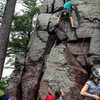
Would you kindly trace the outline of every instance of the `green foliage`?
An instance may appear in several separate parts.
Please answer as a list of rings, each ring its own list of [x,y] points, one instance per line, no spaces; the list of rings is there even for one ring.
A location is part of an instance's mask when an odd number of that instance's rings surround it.
[[[4,1],[0,1],[0,17],[4,16],[3,15],[6,2],[6,0],[2,0]]]
[[[26,34],[28,33],[19,33],[19,35],[18,33],[16,37],[16,34],[13,34],[11,38],[11,42],[10,40],[9,45],[8,53],[13,53],[11,54],[18,52],[25,52],[27,50],[27,46],[29,39],[28,35]]]
[[[24,14],[21,16],[14,16],[13,22],[14,24],[12,27],[12,31],[16,31],[29,32],[32,30],[31,25],[31,19],[27,13],[25,14]]]
[[[20,33],[16,35],[17,34],[13,35],[15,34],[11,34],[11,39],[9,43],[9,47],[8,52],[9,53],[13,52],[12,53],[18,52],[22,51],[20,52],[25,52],[27,49],[27,45],[30,38],[30,34],[32,30],[32,20],[34,15],[39,11],[37,6],[36,5],[36,1],[32,0],[23,0],[23,2],[25,5],[23,6],[27,7],[28,10],[24,12],[24,14],[20,16],[14,16],[12,30],[13,32],[17,32],[16,31]]]
[[[4,95],[6,88],[8,87],[9,79],[8,77],[4,77],[6,78],[2,78],[0,81],[0,96]]]
[[[30,14],[31,16],[32,14],[32,16],[38,12],[39,12],[39,10],[37,6],[35,5],[37,5],[36,2],[38,0],[23,0],[23,2],[29,10]]]
[[[34,0],[23,0],[23,3],[26,5],[24,5],[27,9],[24,13],[23,15],[19,16],[14,16],[13,23],[15,24],[12,26],[12,30],[15,31],[19,31],[28,32],[32,31],[32,20],[34,15],[39,12],[39,10],[37,6],[36,5],[36,1]]]

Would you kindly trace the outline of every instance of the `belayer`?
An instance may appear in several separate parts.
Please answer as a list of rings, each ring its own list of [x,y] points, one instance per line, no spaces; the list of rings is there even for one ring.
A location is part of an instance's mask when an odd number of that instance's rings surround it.
[[[56,90],[55,93],[55,100],[63,100],[63,96],[65,95],[63,91],[60,89],[61,90]]]
[[[83,100],[100,100],[100,68],[95,68],[97,69],[93,70],[92,74],[89,79],[85,84],[81,90],[80,95],[86,98]]]

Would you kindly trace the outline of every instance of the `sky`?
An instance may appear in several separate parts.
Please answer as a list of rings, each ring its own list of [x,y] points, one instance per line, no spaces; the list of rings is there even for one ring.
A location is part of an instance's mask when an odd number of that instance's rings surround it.
[[[10,75],[14,69],[14,65],[10,64],[15,62],[15,55],[10,55],[12,56],[6,57],[4,65],[3,73],[2,77],[10,76]],[[11,63],[8,63],[9,60]]]
[[[20,12],[20,14],[23,14],[22,11],[23,10],[27,9],[22,5],[21,0],[18,0],[16,4],[15,11],[15,13]],[[41,5],[41,4],[39,0],[37,0],[37,5]],[[42,1],[44,0],[40,0]]]
[[[8,76],[9,77],[14,69],[8,68],[9,69],[5,69],[4,68],[2,77],[7,77]]]

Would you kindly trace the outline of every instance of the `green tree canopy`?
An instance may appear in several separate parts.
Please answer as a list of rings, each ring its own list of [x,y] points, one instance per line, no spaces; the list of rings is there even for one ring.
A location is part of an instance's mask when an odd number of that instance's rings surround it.
[[[8,49],[11,54],[11,52],[13,53],[21,51],[24,52],[27,50],[27,45],[29,41],[30,37],[30,33],[31,33],[33,29],[32,28],[32,20],[34,15],[39,12],[39,10],[37,6],[36,1],[32,0],[23,0],[24,5],[27,9],[28,10],[24,11],[24,14],[19,16],[15,14],[14,18],[13,19],[12,32],[19,32],[17,35],[13,33],[11,34],[11,38],[9,43],[9,47],[11,48]]]
[[[0,96],[4,95],[7,87],[8,87],[9,82],[9,78],[7,77],[3,78],[0,80]]]

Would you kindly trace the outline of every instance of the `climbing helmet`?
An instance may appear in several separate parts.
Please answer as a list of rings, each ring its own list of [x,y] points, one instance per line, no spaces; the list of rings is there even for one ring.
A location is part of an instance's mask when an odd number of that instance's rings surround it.
[[[100,68],[98,68],[93,71],[93,75],[97,78],[100,79]]]

